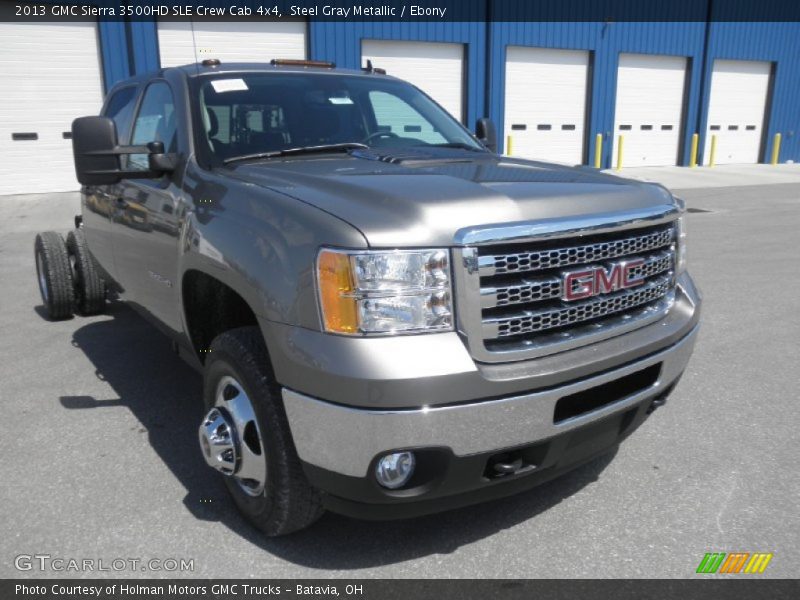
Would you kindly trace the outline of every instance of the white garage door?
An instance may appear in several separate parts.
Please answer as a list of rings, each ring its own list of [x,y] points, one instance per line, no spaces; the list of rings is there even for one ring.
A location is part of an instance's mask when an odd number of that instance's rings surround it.
[[[0,99],[0,194],[36,193],[79,189],[73,166],[71,140],[63,136],[71,130],[72,120],[76,117],[99,114],[103,99],[102,78],[95,23],[0,23],[0,70],[4,83]]]
[[[505,136],[512,136],[512,155],[572,164],[583,163],[585,136],[585,122],[589,52],[525,47],[509,47],[507,51],[505,80],[506,84],[504,129]]]
[[[621,54],[619,60],[615,113],[613,160],[616,165],[619,134],[624,136],[624,166],[677,165],[681,133],[687,58],[681,57],[655,55]]]
[[[717,136],[715,159],[716,164],[735,163],[758,163],[763,132],[764,117],[770,80],[771,64],[766,62],[723,60],[716,60],[713,65],[709,110],[705,140],[704,161],[707,165],[710,160],[710,148],[712,136]]]
[[[303,21],[295,21],[189,22],[158,22],[158,36],[161,66],[166,67],[188,64],[200,61],[206,58],[217,58],[224,62],[269,62],[272,58],[306,59],[306,34],[307,24]]]
[[[464,49],[463,44],[371,40],[363,40],[362,45],[362,66],[370,59],[375,67],[385,69],[389,75],[408,81],[429,95],[459,121],[464,121],[463,106],[464,78],[463,73]]]

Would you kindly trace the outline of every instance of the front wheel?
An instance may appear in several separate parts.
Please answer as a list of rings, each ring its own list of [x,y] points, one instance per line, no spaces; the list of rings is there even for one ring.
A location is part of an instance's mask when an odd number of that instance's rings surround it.
[[[201,448],[207,463],[224,475],[225,483],[235,503],[247,519],[269,536],[279,536],[308,527],[320,517],[323,511],[319,492],[307,482],[296,452],[280,395],[280,388],[275,382],[269,366],[269,358],[258,327],[243,327],[223,333],[212,342],[205,366],[204,383],[204,401],[207,412],[199,431]]]

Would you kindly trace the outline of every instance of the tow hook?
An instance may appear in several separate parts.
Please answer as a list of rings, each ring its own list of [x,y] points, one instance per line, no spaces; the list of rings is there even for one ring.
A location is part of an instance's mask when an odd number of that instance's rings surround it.
[[[212,408],[205,417],[199,429],[199,439],[202,452],[208,465],[226,475],[234,475],[241,455],[234,425],[232,420],[224,408]]]
[[[655,398],[651,403],[647,410],[648,415],[653,413],[657,409],[665,405],[667,399],[665,395],[662,395]]]
[[[492,465],[495,473],[499,476],[506,475],[510,475],[515,473],[519,471],[522,467],[522,460],[519,458],[515,460],[510,460],[506,462],[497,462]]]
[[[535,467],[525,461],[520,451],[511,451],[499,454],[492,457],[488,460],[484,475],[487,479],[496,479],[514,475],[527,471]]]
[[[668,385],[668,387],[652,400],[651,404],[647,407],[647,415],[652,414],[657,409],[665,405],[668,398],[677,385],[681,378],[681,375]]]

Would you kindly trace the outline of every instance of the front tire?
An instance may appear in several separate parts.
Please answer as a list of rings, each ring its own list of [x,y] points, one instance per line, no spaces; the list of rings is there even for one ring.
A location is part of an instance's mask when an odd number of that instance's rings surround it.
[[[279,387],[274,380],[263,339],[258,327],[242,327],[223,333],[212,342],[205,366],[204,383],[204,402],[208,414],[203,426],[213,427],[209,420],[227,418],[234,447],[224,456],[233,460],[235,468],[218,468],[225,473],[225,483],[237,507],[248,520],[270,537],[283,535],[306,528],[316,521],[323,513],[320,495],[307,481],[294,445],[282,402]],[[204,451],[209,461],[208,447],[204,443]]]
[[[79,312],[84,315],[94,315],[102,313],[105,309],[106,293],[104,281],[100,278],[85,240],[84,232],[80,229],[71,230],[67,237],[66,245],[72,270],[75,294],[75,303]]]
[[[47,311],[49,318],[53,320],[61,320],[72,316],[74,289],[71,269],[68,254],[63,238],[56,232],[50,231],[41,233],[36,236],[34,249],[38,283],[42,301]]]

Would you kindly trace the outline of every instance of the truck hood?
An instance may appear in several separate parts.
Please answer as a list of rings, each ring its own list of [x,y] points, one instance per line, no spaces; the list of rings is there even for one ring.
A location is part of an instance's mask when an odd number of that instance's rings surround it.
[[[669,192],[661,186],[622,179],[585,168],[564,166],[465,151],[451,151],[419,157],[380,155],[371,150],[339,154],[315,155],[233,164],[224,171],[235,178],[286,194],[345,220],[361,231],[371,247],[453,246],[459,243],[460,233],[477,227],[518,225],[543,220],[625,211],[640,211],[649,207],[672,205],[675,201]]]

